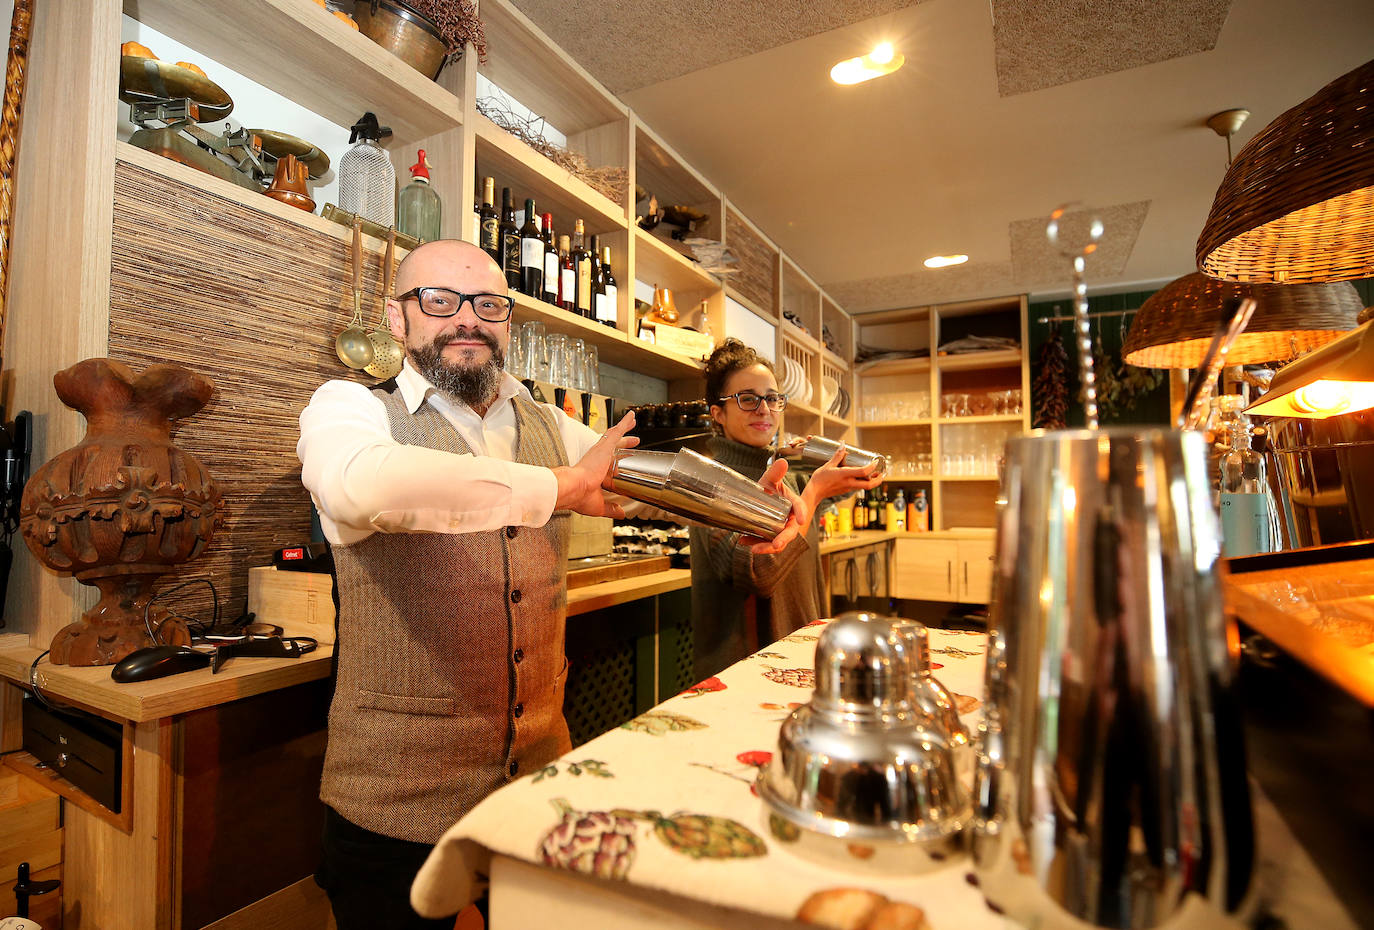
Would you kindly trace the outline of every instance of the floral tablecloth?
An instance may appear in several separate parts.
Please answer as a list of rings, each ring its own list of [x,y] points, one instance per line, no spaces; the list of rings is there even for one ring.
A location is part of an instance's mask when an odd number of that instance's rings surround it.
[[[852,872],[801,857],[768,833],[766,808],[753,792],[754,777],[773,751],[781,722],[794,707],[810,698],[814,680],[814,649],[823,621],[818,621],[571,752],[552,765],[494,793],[446,833],[422,869],[411,892],[418,912],[437,917],[454,913],[474,897],[492,852],[544,866],[588,873],[748,912],[863,929],[865,921],[844,922],[845,910],[901,918],[900,926],[973,929],[1007,927],[969,882],[970,862],[963,856],[938,871],[907,879],[873,875],[857,858]],[[986,639],[982,634],[930,630],[931,660],[937,677],[955,694],[965,723],[973,730],[979,721]]]

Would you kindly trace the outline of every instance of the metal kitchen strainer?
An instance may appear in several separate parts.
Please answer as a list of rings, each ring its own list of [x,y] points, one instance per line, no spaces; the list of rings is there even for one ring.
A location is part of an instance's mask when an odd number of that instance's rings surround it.
[[[382,380],[394,377],[401,371],[404,358],[404,350],[389,331],[386,301],[390,298],[393,285],[394,267],[394,253],[396,233],[394,227],[389,229],[384,262],[381,315],[376,326],[368,335],[374,358],[364,369],[369,375]]]

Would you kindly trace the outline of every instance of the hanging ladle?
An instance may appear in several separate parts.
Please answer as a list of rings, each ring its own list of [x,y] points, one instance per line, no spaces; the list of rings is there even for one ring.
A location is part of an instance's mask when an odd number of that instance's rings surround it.
[[[394,267],[393,261],[397,230],[393,227],[388,230],[387,248],[385,253],[382,292],[382,312],[376,327],[368,335],[373,354],[372,361],[363,369],[377,379],[389,379],[400,373],[404,357],[404,350],[389,331],[386,302],[392,294]]]
[[[363,325],[361,302],[361,262],[362,240],[361,222],[355,220],[353,227],[352,256],[352,284],[354,312],[350,323],[336,336],[336,352],[341,362],[349,368],[356,370],[363,369],[373,361],[373,346]]]

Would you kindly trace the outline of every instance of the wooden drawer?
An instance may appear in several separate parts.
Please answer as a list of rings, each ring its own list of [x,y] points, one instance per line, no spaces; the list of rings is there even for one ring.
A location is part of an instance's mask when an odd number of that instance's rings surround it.
[[[13,892],[19,863],[28,862],[31,870],[30,881],[42,881],[61,878],[62,846],[61,799],[57,794],[35,781],[10,770],[0,768],[0,917],[17,914],[17,904]],[[29,898],[29,917],[45,928],[61,928],[61,888],[47,894]]]
[[[958,556],[958,546],[955,540],[919,538],[897,538],[893,542],[893,568],[890,587],[892,597],[917,600],[947,601],[956,598],[956,584],[955,569]]]

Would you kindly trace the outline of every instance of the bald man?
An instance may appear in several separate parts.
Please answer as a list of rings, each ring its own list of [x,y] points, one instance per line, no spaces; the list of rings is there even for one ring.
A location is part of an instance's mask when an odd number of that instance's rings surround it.
[[[410,251],[397,270],[394,295],[386,303],[391,332],[406,350],[401,374],[374,387],[336,379],[319,388],[300,417],[302,474],[333,550],[339,607],[335,694],[331,707],[321,797],[328,806],[323,861],[317,880],[329,895],[339,930],[451,927],[453,921],[424,921],[409,906],[409,885],[432,846],[446,829],[495,788],[540,768],[571,748],[562,708],[567,667],[564,652],[568,513],[621,517],[623,508],[603,490],[616,450],[633,446],[631,414],[601,437],[551,404],[538,403],[503,367],[513,305],[502,270],[478,246],[442,239]],[[758,553],[781,551],[810,521],[810,508],[780,483],[787,464],[780,459],[759,484],[792,499],[794,514],[779,537],[753,546]]]

